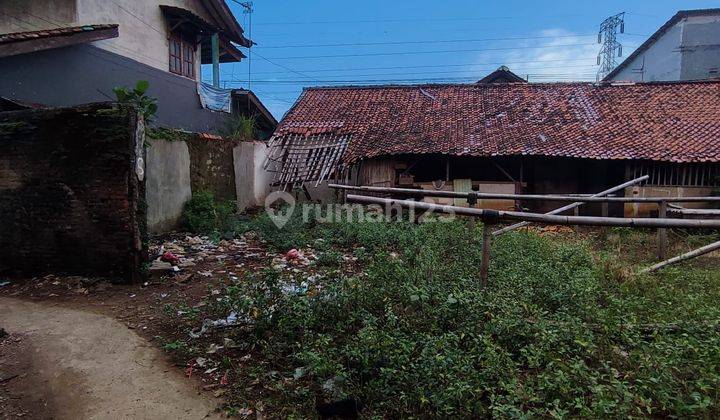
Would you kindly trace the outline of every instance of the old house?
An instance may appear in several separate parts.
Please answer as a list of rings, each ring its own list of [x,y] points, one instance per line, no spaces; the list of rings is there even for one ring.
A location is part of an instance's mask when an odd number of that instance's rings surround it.
[[[213,87],[200,84],[203,64],[211,68],[216,86],[219,79],[219,63],[238,62],[246,56],[237,48],[253,46],[224,0],[171,0],[151,1],[113,0],[101,2],[90,0],[8,0],[0,2],[0,75],[0,96],[11,100],[52,106],[69,106],[116,99],[112,89],[117,86],[134,86],[138,80],[148,80],[150,85],[149,95],[158,99],[157,125],[190,131],[218,133],[239,110],[249,115],[257,115],[267,131],[276,123],[259,101],[248,101],[246,93],[226,91],[211,92]],[[201,95],[215,94],[215,100],[201,100]],[[216,110],[206,109],[203,104]]]
[[[275,174],[275,183],[280,186],[316,185],[329,178],[361,185],[507,193],[594,193],[644,174],[651,175],[646,186],[628,188],[627,194],[672,195],[709,195],[720,183],[720,81],[623,84],[548,83],[457,84],[308,88],[281,122],[273,137],[268,169]],[[513,208],[513,202],[479,203],[484,207]],[[522,203],[525,207],[541,210],[552,208],[553,204]],[[599,208],[588,206],[586,212],[600,212]],[[610,209],[613,214],[621,213],[622,207]]]
[[[605,81],[633,81],[637,82],[660,81],[676,81],[710,79],[720,77],[720,9],[680,10],[644,42],[626,59],[604,78]]]

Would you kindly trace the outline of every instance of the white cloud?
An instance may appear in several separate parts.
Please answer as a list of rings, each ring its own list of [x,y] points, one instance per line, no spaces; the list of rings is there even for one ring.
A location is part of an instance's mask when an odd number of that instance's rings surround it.
[[[529,76],[531,82],[583,80],[595,80],[595,74],[597,70],[596,59],[600,46],[597,42],[596,36],[580,35],[563,29],[553,28],[544,30],[532,35],[535,39],[513,41],[512,45],[506,42],[502,46],[511,47],[529,47],[525,49],[519,49],[503,51],[492,54],[492,57],[485,56],[477,62],[504,62],[514,72],[524,77]]]

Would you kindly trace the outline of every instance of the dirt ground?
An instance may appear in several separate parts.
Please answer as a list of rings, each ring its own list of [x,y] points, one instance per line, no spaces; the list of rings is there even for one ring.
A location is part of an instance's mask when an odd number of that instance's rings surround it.
[[[222,414],[224,386],[217,375],[205,375],[197,368],[189,375],[187,369],[190,360],[182,360],[162,350],[163,343],[187,335],[189,325],[168,321],[167,307],[202,306],[209,290],[222,287],[228,276],[243,276],[245,271],[266,264],[264,250],[242,243],[242,251],[230,244],[214,246],[206,241],[183,253],[185,266],[179,271],[150,277],[146,283],[134,285],[116,285],[105,279],[49,275],[34,278],[14,279],[0,287],[0,327],[9,334],[0,338],[0,418],[64,419],[123,418],[149,418],[198,419]],[[156,254],[166,249],[154,249]],[[245,260],[238,263],[241,254]]]
[[[185,380],[180,371],[169,364],[161,351],[121,323],[107,316],[45,303],[41,304],[8,298],[0,298],[0,319],[9,336],[1,343],[0,375],[6,395],[0,409],[3,416],[9,418],[25,416],[29,418],[86,419],[127,418],[198,419],[219,416],[213,413],[218,403],[197,390],[195,383]]]

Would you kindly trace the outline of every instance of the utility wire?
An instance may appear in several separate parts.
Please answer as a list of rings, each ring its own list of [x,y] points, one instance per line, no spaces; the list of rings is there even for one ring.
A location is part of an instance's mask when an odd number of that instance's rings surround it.
[[[361,23],[381,23],[404,22],[413,22],[422,21],[431,22],[454,21],[477,21],[503,19],[520,19],[566,17],[589,16],[588,14],[562,14],[564,15],[526,16],[498,16],[476,17],[444,18],[404,18],[382,19],[371,18],[352,20],[326,20],[304,21],[298,21],[270,22],[258,23],[258,25],[265,25],[269,26],[276,25],[297,25],[338,24]]]
[[[568,44],[541,46],[506,47],[500,48],[470,49],[446,50],[422,51],[401,51],[393,52],[371,53],[346,54],[328,55],[304,56],[271,57],[271,59],[276,60],[307,59],[333,58],[352,57],[379,56],[411,55],[424,54],[450,53],[465,52],[503,51],[512,50],[542,49],[549,48],[557,48],[583,46],[592,46],[597,45],[594,43],[588,43],[584,44]]]
[[[571,62],[586,61],[595,62],[595,56],[591,56],[586,58],[572,59],[531,60],[519,61],[504,61],[477,63],[451,64],[427,65],[397,66],[371,67],[350,68],[320,69],[307,70],[303,69],[299,71],[312,73],[317,72],[349,71],[366,70],[381,70],[404,69],[431,68],[462,67],[472,67],[490,65],[540,63],[565,62]],[[286,72],[270,71],[258,72],[255,74],[281,74]]]
[[[335,47],[356,46],[370,46],[393,45],[424,44],[454,43],[471,42],[509,41],[524,40],[549,39],[568,38],[597,37],[597,34],[584,34],[580,35],[568,35],[546,36],[522,37],[475,38],[467,39],[431,40],[405,41],[369,42],[345,43],[319,44],[299,44],[291,45],[259,46],[254,48],[261,49],[307,48]],[[638,34],[625,34],[635,36],[647,36]]]

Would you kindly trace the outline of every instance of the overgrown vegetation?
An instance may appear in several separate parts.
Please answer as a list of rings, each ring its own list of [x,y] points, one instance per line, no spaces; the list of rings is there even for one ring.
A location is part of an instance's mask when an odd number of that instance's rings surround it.
[[[654,276],[629,278],[617,265],[617,257],[608,249],[598,253],[591,249],[592,241],[566,241],[544,238],[531,233],[511,233],[498,238],[493,245],[490,287],[483,289],[479,286],[480,231],[470,232],[462,221],[421,223],[353,223],[303,224],[297,215],[279,231],[264,214],[249,225],[278,252],[311,244],[320,257],[309,272],[280,270],[272,266],[248,278],[230,281],[219,299],[212,297],[214,315],[221,317],[234,310],[246,324],[233,330],[232,340],[252,355],[251,363],[236,366],[231,401],[241,407],[258,403],[279,417],[313,415],[316,397],[327,399],[356,398],[364,402],[366,417],[615,417],[638,416],[714,417],[720,414],[720,274],[713,270],[675,268]],[[353,255],[359,268],[348,273],[337,268],[347,263],[342,255]]]
[[[193,194],[190,200],[185,203],[182,215],[182,225],[190,232],[198,234],[221,234],[227,236],[234,236],[236,230],[239,224],[236,214],[236,210],[235,203],[231,201],[217,201],[211,191],[200,191]]]
[[[114,87],[113,90],[119,104],[132,106],[138,109],[143,116],[146,122],[151,122],[157,112],[157,100],[154,98],[147,95],[146,93],[149,87],[149,81],[142,80],[137,82],[135,87],[131,89],[126,87]]]
[[[245,115],[237,115],[227,123],[227,125],[223,131],[223,136],[232,140],[243,141],[251,141],[257,139],[257,132],[258,128],[256,115],[247,116]]]

